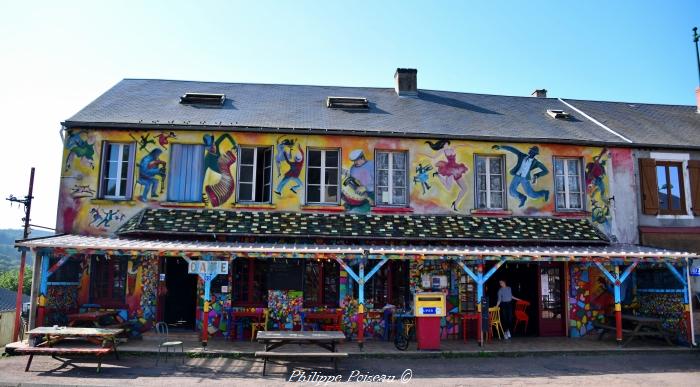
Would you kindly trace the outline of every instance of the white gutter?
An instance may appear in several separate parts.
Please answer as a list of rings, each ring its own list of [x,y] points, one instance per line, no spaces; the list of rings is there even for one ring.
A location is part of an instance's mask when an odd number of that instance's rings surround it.
[[[610,128],[592,117],[586,114],[586,113],[565,101],[560,98],[557,98],[559,101],[579,114],[592,122],[610,133],[620,138],[629,144],[634,142],[620,134]]]

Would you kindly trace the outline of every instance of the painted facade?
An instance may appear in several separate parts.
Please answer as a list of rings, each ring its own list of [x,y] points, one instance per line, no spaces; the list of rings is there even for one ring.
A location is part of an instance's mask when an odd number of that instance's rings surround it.
[[[475,156],[503,157],[504,166],[491,166],[493,174],[503,175],[504,180],[495,181],[491,191],[494,198],[505,198],[502,215],[525,216],[587,216],[609,236],[629,241],[635,235],[624,228],[625,221],[613,229],[615,211],[612,207],[610,178],[615,160],[628,161],[629,150],[554,144],[508,144],[487,142],[341,136],[295,135],[192,131],[157,131],[77,130],[66,134],[57,224],[59,232],[93,235],[111,235],[124,222],[145,207],[179,207],[236,209],[240,208],[264,211],[302,211],[327,210],[366,213],[372,211],[381,213],[452,214],[478,213]],[[239,147],[267,147],[273,151],[270,197],[263,202],[240,201],[239,166],[240,162]],[[313,204],[305,195],[309,169],[308,151],[315,149],[338,149],[341,159],[339,175],[340,191],[336,203]],[[100,198],[100,170],[105,142],[131,144],[135,148],[127,188],[129,195],[124,201]],[[175,201],[170,193],[177,189],[172,181],[173,144],[203,145],[198,150],[203,161],[202,187],[196,189],[202,200]],[[556,211],[554,157],[580,158],[579,184],[584,184],[584,207],[579,211]],[[381,199],[387,200],[388,192],[382,191],[385,198],[379,198],[380,186],[387,185],[388,176],[377,168],[376,158],[397,155],[408,171],[404,176],[396,176],[399,194],[406,189],[405,204],[381,205]],[[634,171],[615,168],[620,179]],[[616,232],[624,234],[622,238],[615,237]],[[379,153],[383,151],[403,153]]]

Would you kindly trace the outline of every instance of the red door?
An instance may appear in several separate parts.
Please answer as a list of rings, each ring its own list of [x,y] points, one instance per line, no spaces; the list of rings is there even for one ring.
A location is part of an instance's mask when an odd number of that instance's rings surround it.
[[[553,263],[540,263],[539,268],[539,298],[540,302],[539,309],[539,316],[540,336],[565,336],[564,304],[563,299],[564,272],[562,263],[551,262]]]

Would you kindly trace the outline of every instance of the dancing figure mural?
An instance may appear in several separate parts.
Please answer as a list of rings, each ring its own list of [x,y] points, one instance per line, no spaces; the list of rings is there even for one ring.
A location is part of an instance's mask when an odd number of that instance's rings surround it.
[[[234,189],[234,180],[231,171],[231,167],[236,161],[236,156],[232,150],[238,146],[232,136],[228,133],[224,133],[215,140],[213,135],[207,134],[203,136],[203,140],[206,147],[205,162],[205,170],[209,170],[220,175],[219,181],[212,185],[205,186],[205,191],[208,198],[213,207],[217,207],[224,203],[233,195]],[[232,148],[224,153],[221,150],[221,145],[225,140],[229,141]]]
[[[274,194],[281,195],[284,188],[290,181],[295,183],[290,189],[296,195],[298,189],[302,186],[302,182],[299,177],[303,168],[304,158],[304,154],[301,145],[297,144],[297,148],[298,152],[293,156],[283,148],[279,153],[279,143],[278,146],[278,158],[280,153],[282,153],[284,159],[290,168],[285,173],[283,178],[279,182]],[[278,166],[278,172],[280,169],[279,164]]]
[[[509,151],[517,157],[517,163],[509,172],[513,177],[509,189],[509,194],[519,199],[519,207],[523,207],[528,197],[535,199],[543,197],[545,202],[549,199],[549,190],[534,190],[533,185],[537,183],[537,179],[548,174],[549,172],[545,165],[535,158],[539,153],[539,148],[536,146],[531,147],[527,154],[511,146],[505,145],[494,145],[491,149]],[[523,188],[524,194],[519,191],[519,187]],[[538,168],[539,172],[531,173]]]
[[[452,211],[458,211],[462,201],[467,192],[467,187],[463,177],[469,170],[465,164],[457,162],[456,157],[456,151],[454,147],[450,146],[450,140],[440,140],[435,142],[425,141],[433,151],[441,152],[445,159],[435,162],[436,171],[432,175],[437,176],[444,186],[448,191],[452,189],[454,183],[460,188],[456,199],[452,201],[451,205]]]

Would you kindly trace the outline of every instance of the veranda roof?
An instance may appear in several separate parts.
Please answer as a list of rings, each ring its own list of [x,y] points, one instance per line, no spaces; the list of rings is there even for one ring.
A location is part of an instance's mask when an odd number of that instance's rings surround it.
[[[387,258],[394,259],[439,259],[494,260],[505,258],[510,260],[527,261],[585,261],[638,260],[647,261],[680,260],[688,258],[700,258],[698,254],[627,244],[596,245],[542,246],[405,246],[346,244],[341,245],[307,244],[273,244],[185,241],[172,241],[73,235],[59,235],[55,236],[17,241],[15,246],[29,248],[40,254],[92,254],[125,255],[151,254],[161,256],[181,256],[224,255],[257,258],[330,258],[341,255],[345,258],[358,258],[364,256],[373,259]]]

